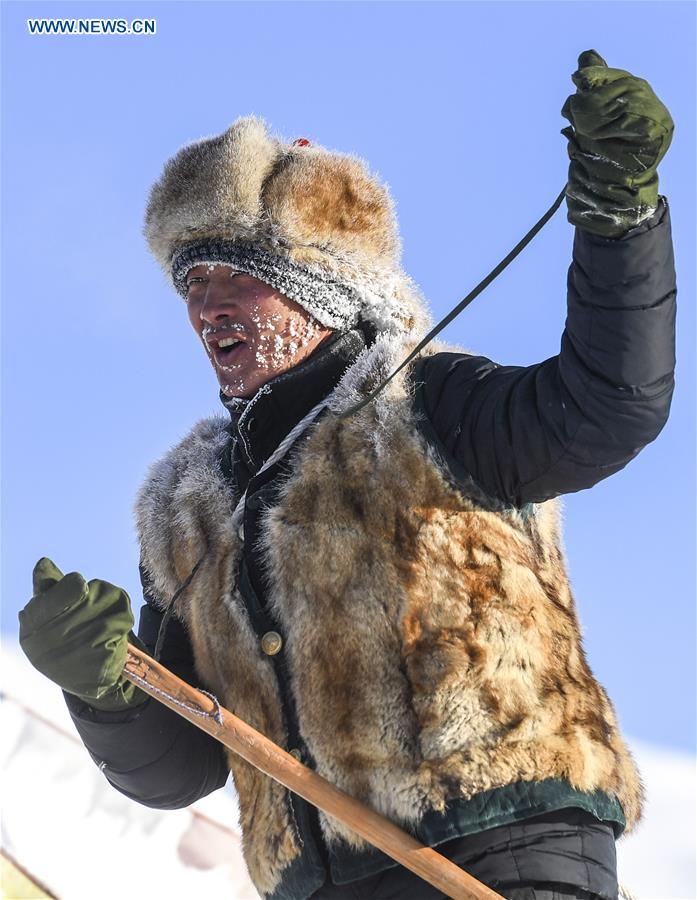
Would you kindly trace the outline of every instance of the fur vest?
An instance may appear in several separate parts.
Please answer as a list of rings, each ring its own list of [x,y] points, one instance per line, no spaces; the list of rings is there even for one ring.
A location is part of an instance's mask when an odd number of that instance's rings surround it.
[[[414,343],[380,336],[348,369],[330,398],[330,409],[290,451],[278,502],[265,510],[260,544],[271,585],[268,603],[284,634],[283,654],[303,738],[320,775],[405,828],[452,800],[516,782],[560,778],[583,791],[602,790],[621,801],[629,831],[640,817],[642,789],[636,766],[620,734],[612,704],[587,665],[563,554],[557,501],[548,501],[525,511],[482,506],[474,491],[452,484],[444,464],[417,428],[410,384],[403,370],[373,402],[342,422],[333,415],[357,402],[402,360]],[[240,494],[222,475],[220,460],[228,438],[223,417],[204,420],[153,468],[140,493],[136,510],[144,566],[164,604],[207,549],[207,555],[192,583],[177,602],[176,613],[188,627],[199,677],[227,708],[280,745],[287,747],[278,684],[273,664],[262,651],[236,583],[242,541],[230,520]],[[239,794],[244,852],[252,878],[262,895],[272,893],[300,849],[286,790],[230,752],[229,762]],[[319,816],[327,843],[345,840],[358,849],[366,845],[335,820]],[[434,342],[424,353],[461,349]]]

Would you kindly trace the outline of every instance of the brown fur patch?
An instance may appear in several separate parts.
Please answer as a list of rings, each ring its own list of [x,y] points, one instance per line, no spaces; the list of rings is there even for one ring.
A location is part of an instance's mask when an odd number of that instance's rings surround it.
[[[303,148],[292,151],[265,185],[262,199],[269,216],[299,245],[307,244],[327,248],[338,254],[359,253],[385,264],[397,265],[399,260],[399,244],[391,200],[387,191],[368,175],[365,166],[356,159],[312,148]]]

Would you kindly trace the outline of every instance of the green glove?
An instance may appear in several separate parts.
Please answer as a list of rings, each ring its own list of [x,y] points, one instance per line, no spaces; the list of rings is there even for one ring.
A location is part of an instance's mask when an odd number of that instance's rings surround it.
[[[131,631],[134,621],[128,596],[122,589],[102,580],[93,580],[87,583],[77,571],[64,576],[49,558],[41,558],[33,570],[33,598],[19,614],[21,647],[34,666],[68,693],[76,695],[92,706],[102,710],[122,710],[140,705],[148,699],[147,695],[123,677],[128,640],[140,644]]]
[[[605,237],[617,237],[650,216],[658,206],[658,184],[657,167],[671,143],[674,124],[669,112],[645,80],[635,77],[625,70],[610,68],[595,50],[588,50],[579,55],[578,69],[571,77],[577,88],[576,93],[568,97],[560,113],[572,123],[560,132],[567,137],[570,162],[566,197],[569,221],[578,227]]]

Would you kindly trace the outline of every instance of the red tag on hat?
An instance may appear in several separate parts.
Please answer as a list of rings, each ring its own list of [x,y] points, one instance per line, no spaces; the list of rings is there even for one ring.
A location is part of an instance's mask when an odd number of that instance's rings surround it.
[[[299,138],[293,141],[292,147],[293,146],[309,146],[311,145],[309,140],[303,137],[304,138]]]

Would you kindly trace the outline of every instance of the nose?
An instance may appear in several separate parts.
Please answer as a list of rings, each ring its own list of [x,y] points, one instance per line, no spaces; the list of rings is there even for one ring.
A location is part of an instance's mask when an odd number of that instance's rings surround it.
[[[240,305],[239,289],[234,286],[234,280],[228,277],[224,279],[211,278],[206,285],[206,289],[200,310],[200,318],[210,324],[215,324],[233,315]]]

